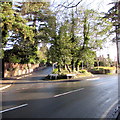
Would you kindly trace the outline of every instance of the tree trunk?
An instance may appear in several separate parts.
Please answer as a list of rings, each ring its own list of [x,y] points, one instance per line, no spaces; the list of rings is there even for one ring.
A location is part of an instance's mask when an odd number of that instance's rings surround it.
[[[1,65],[0,70],[0,78],[2,78],[3,80],[4,76],[4,59],[0,59],[0,67]]]
[[[68,65],[67,64],[65,65],[67,69],[69,72],[70,74],[71,71]]]
[[[58,66],[58,75],[61,71],[60,67],[61,67],[59,63]]]
[[[65,71],[66,69],[66,67],[65,60],[63,60],[63,65],[64,63],[63,68]]]
[[[75,67],[76,71],[79,71],[79,61],[80,63],[79,59],[78,59],[75,64]]]
[[[77,69],[75,70],[79,71],[79,65],[78,63],[76,67]]]
[[[83,60],[82,62],[82,70],[83,68]]]
[[[71,62],[72,68],[72,72],[76,71],[75,70],[75,63],[73,58]]]

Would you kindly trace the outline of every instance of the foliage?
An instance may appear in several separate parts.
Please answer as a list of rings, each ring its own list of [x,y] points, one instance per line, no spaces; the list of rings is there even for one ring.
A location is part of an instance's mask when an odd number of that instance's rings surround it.
[[[0,49],[0,58],[1,60],[4,56],[4,51],[1,47]]]
[[[103,15],[91,9],[86,9],[83,7],[78,8],[77,15],[74,9],[68,12],[64,11],[62,14],[63,18],[58,19],[57,13],[60,15],[60,10],[56,13],[51,11],[50,7],[50,3],[46,2],[33,2],[27,1],[29,2],[18,2],[14,4],[16,8],[12,8],[12,2],[6,2],[0,3],[1,10],[0,15],[2,16],[2,20],[0,24],[2,29],[2,48],[5,48],[6,46],[11,44],[12,50],[6,50],[4,58],[6,62],[31,63],[37,63],[41,62],[44,63],[52,61],[52,63],[57,63],[58,71],[59,72],[63,71],[62,70],[70,72],[74,72],[76,68],[79,72],[79,67],[83,61],[84,66],[88,68],[94,64],[94,59],[96,55],[96,49],[101,49],[106,39],[109,35],[109,31],[112,25],[110,23],[106,18],[104,19],[101,18]],[[48,50],[46,43],[49,43],[50,47]],[[38,49],[39,44],[43,46]]]
[[[36,52],[31,51],[33,50],[33,46],[29,47],[28,45],[30,44],[24,44],[26,45],[25,49],[23,46],[23,48],[19,48],[21,47],[17,45],[14,45],[14,48],[10,50],[7,50],[6,49],[4,58],[5,62],[22,63],[22,64],[29,63],[35,63],[39,62],[39,58],[37,56]]]
[[[1,28],[2,37],[2,41],[1,45],[2,43],[2,48],[6,45],[8,40],[7,39],[9,35],[8,36],[8,31],[12,29],[12,24],[14,23],[15,19],[13,14],[14,12],[12,9],[12,3],[4,2],[0,2],[0,15],[1,17],[0,26],[2,29]]]
[[[46,64],[47,60],[46,59],[42,59],[40,62],[44,64]]]
[[[13,8],[12,6],[12,2],[1,2],[0,5],[1,12],[0,13],[2,21],[1,21],[0,25],[2,28],[2,48],[11,47],[13,48],[10,50],[6,50],[5,52],[5,56],[3,56],[5,60],[5,61],[23,63],[29,63],[27,62],[34,63],[38,62],[41,60],[45,59],[46,62],[46,51],[38,51],[38,46],[39,42],[43,41],[44,42],[48,41],[48,39],[49,35],[44,34],[47,33],[48,33],[46,28],[47,22],[46,22],[50,15],[50,10],[48,9],[49,5],[49,3],[45,2],[20,2],[14,3],[14,4],[16,8]],[[43,23],[38,26],[37,25],[37,21],[41,22]],[[30,24],[28,22],[34,23],[32,25],[28,25]],[[12,55],[12,56],[10,59],[10,55]],[[0,51],[1,53],[2,55],[2,51]]]
[[[78,71],[81,73],[88,73],[87,70],[83,69]]]
[[[70,14],[68,19],[64,18],[66,19],[57,26],[54,26],[58,24],[53,25],[56,32],[54,35],[53,39],[51,39],[51,46],[48,52],[48,59],[54,63],[57,62],[59,71],[60,73],[61,69],[67,69],[69,72],[73,71],[77,70],[79,70],[79,67],[83,61],[85,67],[88,68],[92,67],[94,65],[94,61],[96,56],[96,52],[95,51],[102,48],[104,42],[105,42],[109,35],[109,33],[108,31],[110,30],[112,26],[110,22],[106,19],[102,19],[103,14],[98,13],[97,11],[86,9],[82,7],[78,9],[79,13],[78,11],[77,16],[73,9]],[[67,13],[65,13],[65,16],[67,16]]]
[[[115,67],[108,67],[100,66],[98,67],[93,67],[99,69],[101,68],[102,69],[106,69],[113,70],[117,68]]]
[[[99,74],[110,74],[108,73],[112,74],[115,73],[116,67],[108,67],[101,66],[97,67],[93,67],[95,68],[91,69],[91,72]]]
[[[62,66],[66,64],[70,64],[71,56],[71,52],[70,54],[71,50],[71,45],[72,45],[70,40],[70,36],[67,32],[68,27],[67,29],[66,24],[63,25],[61,25],[61,27],[59,29],[57,37],[54,39],[54,43],[52,40],[52,44],[48,52],[49,54],[49,59],[53,62],[57,62],[59,66]]]
[[[1,11],[1,13],[0,11],[2,21],[1,21],[0,25],[2,29],[2,47],[4,47],[8,44],[7,43],[12,41],[13,42],[17,39],[10,39],[11,35],[10,37],[10,31],[13,34],[18,33],[16,34],[20,34],[22,38],[26,40],[26,39],[30,38],[29,39],[31,42],[33,37],[34,36],[32,32],[32,28],[26,25],[26,22],[28,22],[12,9],[12,3],[8,2],[2,2],[0,5]]]
[[[37,56],[39,57],[40,61],[40,62],[45,63],[47,62],[47,51],[48,49],[46,45],[42,45],[42,47],[40,47],[40,48],[37,52]]]
[[[52,74],[58,74],[58,69],[56,67],[52,72]]]
[[[113,4],[113,8],[112,6],[105,15],[104,18],[106,18],[106,19],[111,21],[113,27],[112,28],[110,31],[110,33],[115,33],[117,34],[115,35],[120,34],[120,21],[119,23],[120,19],[119,16],[120,18],[119,13],[120,9],[119,5],[120,7],[120,1],[117,1],[112,3]],[[119,38],[114,38],[113,41],[114,43],[116,39],[117,39]]]
[[[36,46],[39,42],[44,41],[42,42],[47,42],[48,40],[49,35],[46,33],[48,33],[47,30],[48,32],[47,28],[48,30],[47,25],[49,24],[47,18],[48,20],[51,16],[51,11],[49,10],[49,6],[50,6],[49,2],[31,2],[27,1],[29,2],[18,2],[19,4],[14,5],[18,8],[17,11],[18,12],[22,14],[22,16],[27,16],[26,18],[30,24],[28,25],[31,26],[35,29],[33,29],[34,34],[34,38],[35,44]],[[39,21],[39,25],[38,23]]]

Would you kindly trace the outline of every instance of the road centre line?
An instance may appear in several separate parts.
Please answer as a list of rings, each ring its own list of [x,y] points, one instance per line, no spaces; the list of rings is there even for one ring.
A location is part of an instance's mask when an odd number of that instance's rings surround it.
[[[107,84],[107,82],[103,82],[95,85],[98,86],[103,84]]]
[[[111,101],[111,98],[110,98],[106,100],[105,103],[107,103]]]
[[[0,113],[6,112],[12,110],[23,107],[28,105],[29,104],[24,104],[22,105],[21,105],[11,108],[4,110],[0,111]]]
[[[83,90],[85,88],[82,88],[75,90],[63,93],[56,95],[53,97],[57,97],[69,94],[75,92]]]
[[[89,81],[90,80],[96,80],[100,79],[100,77],[96,77],[96,78],[85,79]]]

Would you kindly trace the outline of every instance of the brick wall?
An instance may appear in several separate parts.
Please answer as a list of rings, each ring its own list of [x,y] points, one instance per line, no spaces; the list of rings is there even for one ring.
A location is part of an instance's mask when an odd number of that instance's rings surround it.
[[[30,73],[40,68],[40,65],[38,64],[25,64],[11,63],[5,63],[4,66],[4,77],[10,77],[17,76]]]

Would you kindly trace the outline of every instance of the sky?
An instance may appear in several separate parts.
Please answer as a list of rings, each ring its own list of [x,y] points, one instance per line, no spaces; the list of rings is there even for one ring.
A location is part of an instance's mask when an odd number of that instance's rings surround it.
[[[79,1],[83,1],[78,5],[83,5],[90,8],[96,9],[103,12],[107,12],[112,5],[108,3],[110,3],[114,1],[112,0],[50,0],[51,3],[54,4],[52,3],[56,4],[69,3],[73,2],[72,6],[73,5],[76,5]]]
[[[87,8],[91,8],[97,10],[101,12],[106,12],[114,5],[110,4],[108,3],[110,3],[114,1],[115,0],[82,0],[82,2],[78,5],[83,5],[87,7]],[[104,50],[98,50],[97,52],[97,56],[104,55],[104,57],[107,57],[107,54],[110,54],[110,58],[113,60],[116,60],[117,53],[116,44],[111,42],[107,42],[109,43],[106,43],[104,48],[102,49]],[[81,0],[50,0],[53,5],[54,2],[54,5],[60,4],[61,2],[61,4],[65,2],[72,3],[70,2],[74,1],[72,5],[76,5],[76,3],[77,3]],[[112,41],[112,37],[111,39],[108,40],[111,41]]]

